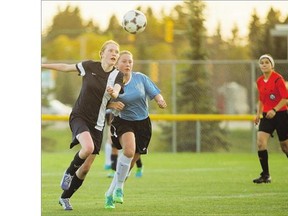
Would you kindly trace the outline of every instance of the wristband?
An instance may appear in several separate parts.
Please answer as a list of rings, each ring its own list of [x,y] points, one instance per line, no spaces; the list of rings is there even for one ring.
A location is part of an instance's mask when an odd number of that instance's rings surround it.
[[[276,114],[277,112],[275,108],[272,109]]]

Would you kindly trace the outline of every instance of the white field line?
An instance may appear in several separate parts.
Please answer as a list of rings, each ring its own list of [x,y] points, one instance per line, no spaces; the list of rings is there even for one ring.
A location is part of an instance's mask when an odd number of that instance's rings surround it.
[[[214,196],[197,196],[197,199],[227,199],[234,198],[236,199],[241,198],[245,198],[262,197],[266,197],[277,196],[285,194],[285,192],[272,192],[270,193],[259,193],[235,194],[224,195]],[[195,198],[194,196],[193,198]]]
[[[177,169],[172,168],[174,169],[169,168],[165,169],[154,169],[154,168],[146,172],[152,173],[156,173],[163,172],[167,173],[168,172],[179,172],[177,173],[186,172],[184,173],[191,172],[211,172],[211,171],[215,172],[215,171],[219,172],[226,171],[224,172],[231,170],[235,170],[235,168],[195,168]],[[63,173],[59,172],[59,173],[52,172],[54,173],[45,172],[42,172],[41,175],[44,176],[62,176]],[[108,171],[97,171],[100,173],[105,173]],[[239,168],[236,169],[239,170]],[[243,168],[244,170],[244,167]]]

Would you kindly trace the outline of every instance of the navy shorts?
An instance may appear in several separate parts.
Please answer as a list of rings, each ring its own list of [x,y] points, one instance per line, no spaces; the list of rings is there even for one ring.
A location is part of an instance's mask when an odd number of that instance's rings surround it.
[[[278,136],[278,140],[280,141],[284,141],[288,139],[288,111],[278,111],[275,116],[272,119],[268,119],[264,116],[266,116],[266,113],[263,113],[263,117],[260,121],[259,127],[258,131],[262,131],[268,133],[273,137],[273,133],[275,129],[276,131]]]
[[[122,135],[127,132],[133,132],[135,136],[136,142],[136,148],[135,152],[141,154],[147,154],[148,147],[151,139],[152,133],[152,129],[151,122],[149,117],[143,120],[137,121],[130,121],[122,119],[119,117],[115,117],[112,121],[110,131],[111,129],[112,146],[116,147],[118,149],[122,149],[122,146],[120,145],[119,138]]]
[[[71,131],[72,131],[72,141],[70,145],[70,149],[74,147],[76,145],[80,143],[76,137],[76,136],[81,133],[87,131],[89,132],[92,138],[94,145],[94,150],[92,154],[99,154],[101,147],[103,136],[103,131],[98,130],[96,129],[94,124],[90,124],[88,123],[84,120],[82,118],[71,115],[70,116],[69,123]]]

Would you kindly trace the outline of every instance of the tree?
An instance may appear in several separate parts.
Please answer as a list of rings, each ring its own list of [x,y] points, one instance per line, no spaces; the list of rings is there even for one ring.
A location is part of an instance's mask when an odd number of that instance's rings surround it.
[[[287,39],[284,37],[274,37],[271,35],[271,31],[275,26],[277,24],[283,24],[288,23],[288,17],[282,23],[280,19],[281,15],[280,11],[275,10],[271,7],[266,17],[266,19],[262,25],[255,9],[252,16],[249,28],[250,29],[249,34],[250,58],[258,59],[262,54],[268,53],[272,55],[276,59],[287,59],[286,49]]]
[[[169,45],[173,47],[174,57],[174,58],[179,59],[186,59],[187,57],[187,52],[189,52],[189,43],[187,31],[188,19],[187,20],[186,8],[185,4],[180,4],[175,6],[165,19],[169,18],[170,19],[174,22],[174,26],[173,33],[174,34],[173,38],[173,42]]]
[[[87,32],[92,33],[90,32],[97,34],[101,35],[100,34],[102,33],[98,24],[94,24],[93,20],[91,18],[87,23],[84,28],[85,28]]]
[[[189,66],[188,70],[183,71],[182,79],[180,82],[179,95],[177,103],[178,111],[181,113],[193,113],[197,114],[204,113],[215,113],[214,105],[211,99],[211,81],[210,83],[209,73],[203,64],[194,64]],[[191,51],[186,56],[191,60],[204,60],[207,58],[206,47],[206,30],[204,26],[204,20],[203,12],[205,8],[205,4],[199,0],[191,0],[185,2],[187,9],[186,19],[188,20],[187,33]],[[224,140],[223,133],[219,127],[218,122],[204,123],[201,123],[201,133],[206,135],[202,137],[202,149],[205,150],[211,149],[211,145],[217,148],[223,148],[227,149],[228,143]],[[196,142],[190,139],[192,137],[196,137],[196,127],[194,122],[185,122],[177,124],[177,136],[179,150],[196,150]]]
[[[209,59],[221,60],[227,58],[227,44],[223,39],[221,33],[221,25],[222,24],[218,23],[216,29],[216,31],[214,35],[207,39],[207,54],[209,57]]]
[[[257,13],[256,9],[254,9],[252,14],[250,23],[249,24],[249,30],[248,39],[250,46],[250,59],[251,57],[255,59],[256,59],[263,53],[262,49],[264,36],[263,26],[260,21],[260,19]]]
[[[165,29],[161,27],[165,25],[163,23],[162,26],[159,21],[154,15],[153,11],[151,7],[148,7],[145,11],[144,8],[138,7],[137,10],[143,11],[148,21],[147,26],[144,31],[145,31],[145,35],[144,33],[140,33],[135,35],[135,40],[133,43],[136,49],[136,55],[134,56],[137,56],[143,60],[152,59],[154,59],[153,55],[150,51],[149,48],[154,47],[152,46],[157,45],[160,43],[164,41],[164,33],[163,35],[164,30]],[[157,50],[157,56],[158,54],[161,50]],[[149,44],[148,48],[147,44]]]
[[[278,39],[273,38],[270,32],[270,30],[274,28],[276,24],[280,24],[280,17],[281,15],[279,11],[275,11],[271,6],[270,10],[267,15],[266,21],[263,26],[264,34],[263,42],[262,54],[267,53],[271,54],[275,59],[281,59],[281,52],[279,52],[281,47],[281,39],[276,38]]]
[[[108,26],[104,34],[109,35],[115,38],[117,38],[117,42],[119,42],[121,44],[125,36],[125,34],[127,35],[128,33],[124,31],[117,18],[116,15],[113,14],[110,18]]]
[[[69,37],[74,38],[78,36],[85,31],[82,18],[81,19],[80,9],[77,7],[73,8],[68,5],[62,12],[58,7],[58,14],[53,18],[53,22],[52,25],[48,31],[48,33],[46,38],[49,42],[55,38],[60,35],[64,34],[68,36]]]

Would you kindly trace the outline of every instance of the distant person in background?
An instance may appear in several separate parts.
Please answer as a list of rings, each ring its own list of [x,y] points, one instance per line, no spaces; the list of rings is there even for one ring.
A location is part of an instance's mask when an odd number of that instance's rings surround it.
[[[111,124],[111,132],[113,145],[117,146],[118,149],[123,149],[121,155],[119,155],[115,174],[109,188],[105,194],[105,209],[111,209],[115,208],[115,203],[123,203],[123,198],[124,184],[129,172],[133,167],[135,163],[139,158],[141,154],[147,154],[148,148],[152,133],[152,128],[148,110],[148,103],[147,99],[154,99],[160,108],[164,109],[167,105],[157,86],[151,81],[151,79],[142,73],[138,72],[132,72],[133,66],[133,57],[130,51],[122,51],[116,65],[119,70],[124,73],[124,93],[119,96],[115,103],[121,102],[126,106],[118,113],[114,113],[114,117]]]
[[[288,98],[288,94],[287,90],[285,86],[285,81],[282,76],[278,73],[273,70],[275,65],[274,60],[270,54],[266,54],[259,57],[259,62],[260,68],[263,74],[257,80],[257,86],[259,98],[255,123],[257,126],[259,123],[259,128],[257,134],[257,138],[258,154],[259,160],[262,170],[260,177],[253,180],[253,182],[258,184],[263,183],[270,183],[271,179],[268,162],[268,152],[267,147],[269,138],[274,136],[273,135],[274,130],[276,130],[281,147],[282,150],[288,158],[288,115],[286,102]],[[264,116],[261,118],[262,114]]]
[[[73,210],[72,205],[70,203],[70,198],[81,186],[96,156],[100,151],[105,123],[105,115],[107,104],[111,98],[117,98],[123,86],[123,73],[119,72],[114,66],[119,57],[119,44],[112,40],[104,42],[100,51],[100,61],[94,61],[90,60],[81,62],[77,64],[65,64],[61,63],[49,64],[42,64],[42,68],[51,69],[66,72],[78,72],[78,75],[82,77],[82,87],[79,95],[70,115],[69,123],[72,133],[72,141],[69,148],[71,148],[80,143],[81,147],[72,160],[69,166],[64,173],[60,185],[63,191],[62,195],[59,199],[59,204],[66,210]]]

